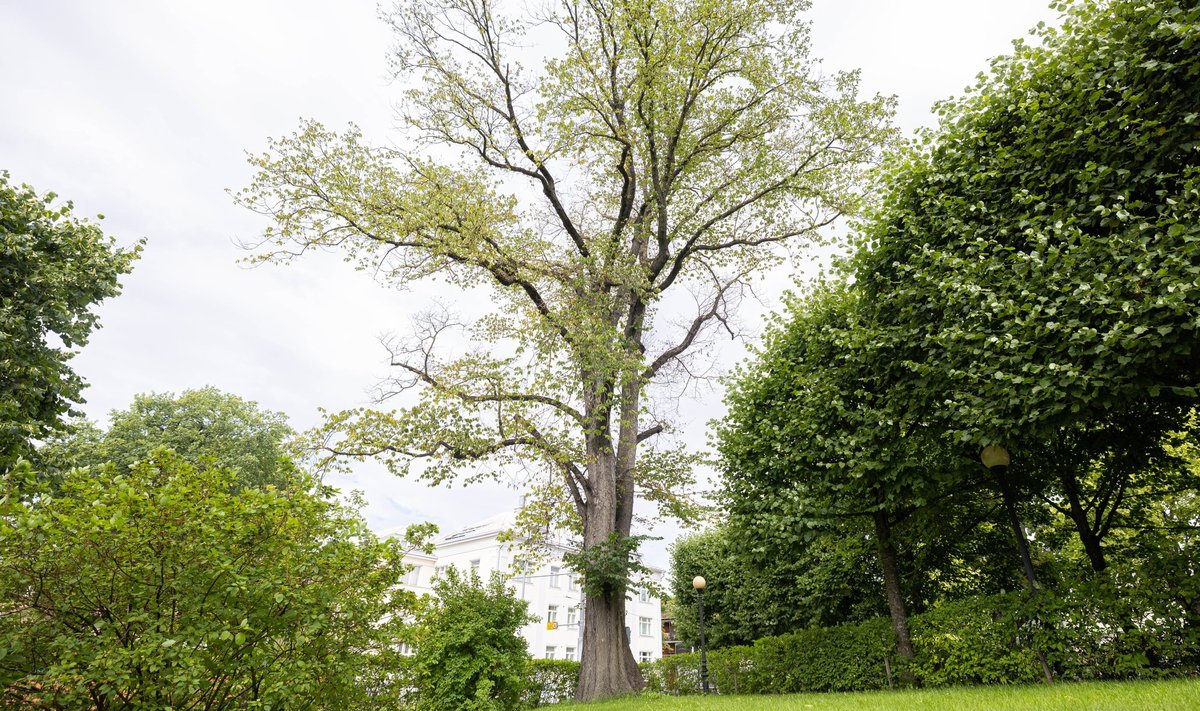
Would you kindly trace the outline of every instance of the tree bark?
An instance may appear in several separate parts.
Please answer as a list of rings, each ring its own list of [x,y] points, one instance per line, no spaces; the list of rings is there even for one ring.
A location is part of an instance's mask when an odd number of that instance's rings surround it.
[[[577,701],[587,701],[634,693],[644,687],[645,683],[631,651],[625,624],[625,590],[605,589],[600,595],[588,590],[585,596],[580,674],[575,696]],[[631,528],[633,500],[632,472],[624,472],[605,435],[593,434],[588,437],[588,477],[591,490],[585,510],[583,546],[584,550],[606,545],[614,532],[620,537],[629,537]],[[636,440],[632,443],[622,442],[622,449],[636,447]]]
[[[1016,544],[1022,560],[1022,564],[1029,589],[1031,597],[1038,595],[1039,591],[1029,549],[1028,542],[1024,529],[1020,521],[1016,507],[1016,498],[1009,480],[1003,468],[996,468],[993,472],[1001,488],[1003,501],[1013,532]],[[1040,648],[1036,650],[1046,683],[1053,683],[1054,677],[1046,656]],[[1047,629],[1047,624],[1039,620],[1038,624]]]
[[[891,526],[885,511],[875,511],[873,516],[880,562],[883,575],[888,606],[893,628],[897,638],[897,650],[901,657],[911,661],[914,653],[909,631],[907,610],[902,595],[895,548],[891,538]]]

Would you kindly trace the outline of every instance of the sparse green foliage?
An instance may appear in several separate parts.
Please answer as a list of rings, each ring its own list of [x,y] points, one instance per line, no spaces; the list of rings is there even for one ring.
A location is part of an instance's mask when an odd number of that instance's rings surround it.
[[[417,708],[421,711],[507,711],[525,708],[528,654],[525,641],[519,634],[520,627],[534,620],[528,613],[528,603],[515,597],[497,572],[486,582],[482,582],[474,571],[464,575],[451,565],[433,584],[434,595],[426,598],[416,617],[414,633],[411,637],[417,651],[411,667],[417,692]]]
[[[581,575],[583,591],[595,596],[623,596],[634,581],[649,575],[651,571],[636,559],[635,551],[648,536],[641,535],[621,536],[614,532],[608,539],[583,550],[563,554],[564,562]]]
[[[189,708],[232,709],[250,708],[337,709],[394,708],[401,689],[393,643],[413,605],[413,596],[395,585],[404,572],[402,543],[376,540],[354,510],[335,501],[331,492],[296,472],[288,489],[242,487],[236,474],[219,468],[197,468],[163,449],[128,469],[106,466],[69,472],[53,495],[24,462],[4,478],[4,517],[0,530],[0,601],[0,681],[6,705],[44,709]]]
[[[33,440],[44,439],[64,427],[64,419],[81,400],[84,383],[67,365],[70,359],[98,326],[95,305],[120,293],[119,277],[129,272],[142,247],[121,249],[93,223],[73,217],[71,202],[56,206],[54,193],[39,194],[28,185],[12,185],[8,171],[0,171],[0,473],[8,469],[19,456],[31,456]]]
[[[432,481],[475,478],[516,462],[539,465],[556,483],[537,489],[573,518],[585,551],[631,534],[633,503],[640,495],[674,514],[690,514],[691,457],[660,435],[671,432],[660,402],[672,399],[693,375],[700,346],[723,331],[733,336],[738,302],[764,270],[784,262],[793,247],[811,244],[830,221],[859,209],[866,173],[891,135],[889,99],[858,97],[856,73],[824,73],[808,53],[807,3],[614,0],[556,3],[537,14],[539,32],[553,32],[563,51],[529,69],[513,57],[530,18],[515,18],[489,0],[402,0],[388,17],[399,39],[392,63],[397,74],[412,81],[402,115],[413,149],[372,148],[355,127],[340,135],[312,122],[250,159],[258,173],[239,201],[274,218],[257,260],[286,262],[311,249],[333,248],[389,286],[404,287],[431,278],[489,290],[496,309],[473,324],[441,312],[420,317],[412,340],[390,344],[398,375],[381,389],[389,397],[414,389],[420,393],[399,411],[363,410],[333,414],[309,441],[327,457],[377,457],[399,475],[421,458],[420,475]],[[580,696],[585,699],[633,691],[642,684],[631,655],[620,643],[625,599],[611,583],[606,595],[589,597]],[[666,296],[690,290],[697,308],[679,318]],[[445,356],[447,340],[460,335],[474,345]],[[450,151],[421,152],[429,144]]]

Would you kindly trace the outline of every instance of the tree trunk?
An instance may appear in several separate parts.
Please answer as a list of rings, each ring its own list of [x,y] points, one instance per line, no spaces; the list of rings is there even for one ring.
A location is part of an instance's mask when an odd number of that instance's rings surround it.
[[[909,632],[907,611],[902,595],[895,548],[891,538],[891,526],[884,511],[876,511],[873,515],[879,555],[891,621],[897,638],[897,649],[900,656],[908,660],[913,659],[914,653]]]
[[[1076,528],[1082,545],[1094,571],[1101,572],[1107,568],[1107,563],[1100,539],[1093,530],[1081,503],[1079,494],[1078,483],[1073,471],[1061,470],[1058,475],[1069,504],[1069,516]]]
[[[602,594],[586,593],[580,675],[575,697],[579,702],[635,693],[644,687],[645,683],[631,651],[625,624],[626,599],[624,590],[605,590]],[[589,438],[588,473],[591,489],[585,512],[583,549],[606,545],[614,532],[620,537],[629,537],[633,506],[632,485],[618,489],[618,482],[622,477],[618,469],[618,460],[610,448],[604,446],[601,437]],[[599,443],[593,451],[592,442]]]

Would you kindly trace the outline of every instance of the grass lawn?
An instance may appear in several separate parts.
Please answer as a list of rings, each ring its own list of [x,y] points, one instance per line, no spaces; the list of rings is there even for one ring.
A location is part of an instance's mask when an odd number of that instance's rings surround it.
[[[690,696],[682,697],[648,696],[577,706],[588,711],[630,710],[637,711],[738,711],[743,710],[788,711],[901,711],[908,709],[924,711],[978,711],[1030,709],[1040,711],[1200,711],[1200,679],[1148,682],[1121,682],[1061,683],[1050,686],[1004,686],[910,691],[764,696]]]

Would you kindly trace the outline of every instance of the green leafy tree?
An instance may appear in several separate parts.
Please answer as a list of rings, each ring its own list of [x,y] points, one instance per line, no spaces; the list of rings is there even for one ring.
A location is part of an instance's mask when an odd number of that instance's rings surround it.
[[[107,466],[70,472],[52,496],[25,461],[3,479],[3,519],[0,523],[0,605],[0,683],[5,703],[24,708],[68,709],[183,708],[231,709],[254,708],[324,709],[393,708],[405,682],[393,677],[397,663],[394,643],[415,600],[396,584],[404,572],[400,542],[376,540],[357,513],[309,478],[297,473],[289,490],[243,488],[233,471],[196,467],[163,449],[128,469]],[[412,528],[409,545],[420,545],[427,530]]]
[[[1197,398],[1197,302],[1200,268],[1196,139],[1200,106],[1196,3],[1112,1],[1065,3],[1062,29],[1039,28],[1037,44],[1018,43],[1012,56],[998,59],[967,97],[941,105],[942,126],[892,165],[886,201],[864,226],[860,252],[849,262],[850,285],[832,300],[818,290],[766,351],[764,373],[751,373],[731,395],[731,423],[722,440],[736,523],[804,541],[799,521],[875,497],[874,517],[892,526],[933,499],[977,478],[974,459],[982,445],[1004,443],[1018,455],[1006,475],[994,479],[1019,542],[1025,538],[1015,510],[1042,496],[1074,523],[1094,569],[1106,566],[1099,539],[1131,512],[1130,491],[1162,496],[1161,439],[1181,424]],[[877,538],[904,550],[903,536],[876,525]],[[909,557],[919,565],[922,558],[911,540]]]
[[[363,410],[334,414],[312,440],[330,456],[379,457],[399,475],[420,459],[419,475],[433,481],[477,477],[517,461],[542,470],[554,484],[538,488],[553,500],[545,509],[582,535],[581,571],[588,584],[579,699],[625,693],[643,686],[638,668],[623,640],[626,574],[611,575],[607,562],[616,557],[629,564],[634,503],[639,494],[673,514],[687,514],[693,455],[663,437],[670,425],[663,403],[688,384],[706,343],[723,329],[736,334],[735,307],[754,279],[839,216],[857,209],[863,174],[889,135],[887,99],[858,99],[856,74],[825,74],[808,54],[807,3],[617,0],[560,2],[537,16],[539,31],[554,32],[560,54],[528,65],[529,54],[519,51],[529,19],[507,16],[489,0],[415,0],[401,2],[389,17],[398,37],[394,69],[412,82],[401,117],[411,134],[410,149],[371,148],[356,129],[339,135],[311,122],[251,160],[259,172],[239,201],[274,218],[258,258],[282,263],[313,249],[334,249],[390,286],[404,287],[436,277],[458,288],[486,290],[497,308],[471,325],[442,312],[419,318],[413,340],[391,344],[398,376],[383,387],[384,396],[411,396],[398,411]]]
[[[497,572],[484,584],[474,571],[464,575],[451,565],[433,583],[433,595],[426,598],[416,618],[412,637],[416,651],[412,666],[417,693],[417,708],[423,711],[508,711],[525,707],[528,654],[525,639],[519,635],[521,627],[535,619],[529,615],[527,602],[517,598]]]
[[[1150,401],[1132,406],[1094,422],[1061,429],[1049,437],[1028,442],[1022,449],[1027,453],[1022,462],[1023,480],[1042,478],[1043,482],[1032,489],[1034,497],[1050,507],[1072,527],[1090,567],[1096,574],[1106,570],[1109,563],[1104,541],[1121,529],[1137,525],[1158,502],[1184,491],[1195,489],[1198,483],[1186,460],[1173,453],[1173,445],[1192,437],[1185,429],[1195,421],[1176,407],[1164,403]],[[1185,431],[1171,431],[1182,424]]]
[[[120,293],[119,277],[130,272],[141,248],[121,249],[93,223],[73,217],[71,202],[55,207],[55,193],[40,195],[28,185],[12,185],[8,171],[0,171],[0,473],[12,466],[18,457],[31,455],[33,441],[44,439],[64,427],[64,419],[80,401],[84,383],[67,363],[98,325],[94,305]]]
[[[1200,327],[1195,316],[1200,299],[1200,157],[1195,148],[1200,126],[1200,53],[1196,49],[1200,5],[1172,1],[1089,0],[1058,6],[1066,12],[1062,28],[1040,28],[1033,43],[1018,43],[1012,55],[999,58],[965,97],[940,105],[940,127],[894,168],[884,206],[865,228],[865,242],[854,271],[873,322],[893,396],[892,416],[912,424],[945,430],[972,446],[1003,442],[1020,458],[1021,445],[1137,407],[1148,397],[1174,407],[1194,405],[1200,380]]]
[[[870,522],[885,594],[901,656],[913,658],[896,537],[896,526],[962,478],[963,456],[947,450],[943,442],[903,430],[886,412],[888,390],[881,386],[870,327],[858,314],[858,294],[847,284],[816,285],[808,295],[789,301],[791,321],[777,323],[751,366],[740,369],[727,392],[728,415],[716,430],[727,503],[737,536],[769,539],[784,550],[811,544],[832,518],[861,517]]]
[[[87,423],[78,423],[69,434],[57,438],[40,452],[40,459],[63,470],[111,462],[126,470],[160,447],[169,448],[194,465],[205,459],[209,464],[235,472],[242,483],[253,487],[271,483],[283,487],[292,470],[286,461],[285,441],[294,434],[282,413],[259,409],[257,403],[207,387],[202,389],[185,391],[177,396],[171,393],[138,395],[128,409],[111,411],[107,430],[102,431]]]

